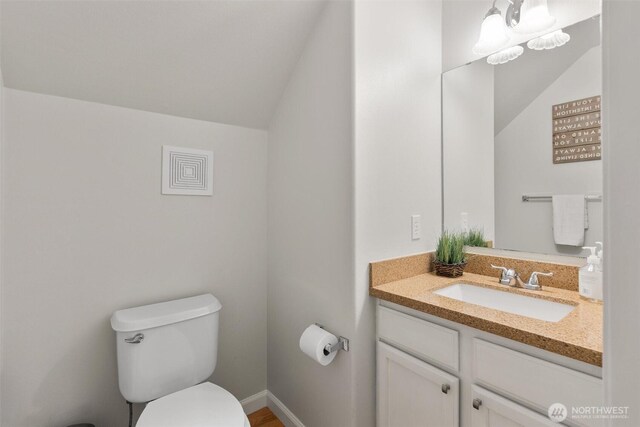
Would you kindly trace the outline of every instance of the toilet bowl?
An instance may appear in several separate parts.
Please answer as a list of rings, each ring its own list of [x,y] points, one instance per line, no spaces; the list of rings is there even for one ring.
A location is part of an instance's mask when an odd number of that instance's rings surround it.
[[[114,313],[111,319],[112,328],[116,331],[119,386],[122,395],[128,402],[147,403],[135,427],[251,427],[239,401],[228,391],[219,386],[206,381],[214,371],[217,361],[219,315],[222,305],[213,295],[206,294],[188,298],[121,310]]]
[[[224,389],[209,382],[205,382],[160,398],[147,404],[135,427],[175,427],[179,426],[192,427],[250,427],[249,421],[244,413],[240,402],[230,393]]]

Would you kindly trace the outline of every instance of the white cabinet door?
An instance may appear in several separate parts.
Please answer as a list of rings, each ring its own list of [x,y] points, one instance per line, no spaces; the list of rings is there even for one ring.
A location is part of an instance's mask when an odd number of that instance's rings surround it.
[[[500,396],[496,394],[474,385],[472,388],[472,402],[463,403],[474,406],[471,412],[472,427],[556,427],[560,424],[553,422],[548,418]]]
[[[459,416],[459,380],[455,377],[416,358],[379,341],[377,345],[377,427],[457,427]]]
[[[473,383],[486,387],[507,398],[519,401],[544,414],[552,404],[561,403],[570,410],[574,407],[601,407],[604,403],[604,387],[601,379],[510,349],[476,338],[473,342]],[[572,419],[574,424],[598,427],[603,426],[603,420],[595,418]]]

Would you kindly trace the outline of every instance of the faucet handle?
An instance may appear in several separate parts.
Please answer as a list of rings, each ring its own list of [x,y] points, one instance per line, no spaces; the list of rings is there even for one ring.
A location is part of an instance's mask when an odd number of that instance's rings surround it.
[[[539,289],[540,287],[539,283],[538,276],[553,276],[553,272],[543,273],[545,272],[533,272],[530,277],[528,283],[529,286]]]
[[[501,275],[498,282],[504,285],[510,285],[511,281],[517,274],[514,269],[509,269],[505,267],[500,266],[496,266],[492,264],[490,264],[492,268],[501,270]]]
[[[503,276],[507,274],[509,270],[505,267],[501,266],[496,266],[492,264],[490,264],[492,268],[501,270]]]

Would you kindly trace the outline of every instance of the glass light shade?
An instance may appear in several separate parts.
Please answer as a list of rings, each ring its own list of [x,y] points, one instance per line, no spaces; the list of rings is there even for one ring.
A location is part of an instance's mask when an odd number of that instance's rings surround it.
[[[518,33],[522,33],[526,34],[537,33],[548,29],[555,24],[556,20],[553,16],[551,16],[548,9],[547,0],[524,0],[520,14],[520,22],[512,29]]]
[[[569,34],[565,33],[561,29],[531,40],[527,44],[528,48],[535,50],[546,50],[561,46],[567,43],[571,38]]]
[[[497,65],[506,63],[519,57],[524,52],[524,48],[519,45],[507,48],[500,51],[487,57],[487,62],[492,65]]]
[[[485,17],[484,21],[482,22],[479,39],[472,50],[474,54],[481,55],[485,55],[496,51],[504,47],[508,43],[510,38],[508,33],[508,29],[499,12],[496,8],[496,13],[492,13]]]

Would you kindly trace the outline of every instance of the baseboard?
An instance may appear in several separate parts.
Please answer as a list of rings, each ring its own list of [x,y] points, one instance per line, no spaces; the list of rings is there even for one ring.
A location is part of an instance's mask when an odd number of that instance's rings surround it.
[[[268,391],[264,390],[259,392],[240,401],[241,404],[245,413],[246,414],[250,414],[258,410],[267,406],[267,397]]]
[[[267,391],[266,394],[267,405],[271,410],[280,420],[286,427],[305,427],[303,423],[274,395],[271,392]]]
[[[280,420],[286,427],[305,427],[304,425],[277,397],[267,390],[263,390],[240,401],[245,414],[250,414],[264,407],[269,407],[271,410]]]

